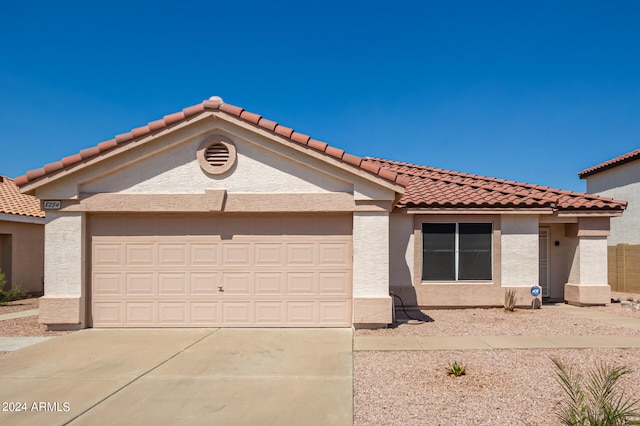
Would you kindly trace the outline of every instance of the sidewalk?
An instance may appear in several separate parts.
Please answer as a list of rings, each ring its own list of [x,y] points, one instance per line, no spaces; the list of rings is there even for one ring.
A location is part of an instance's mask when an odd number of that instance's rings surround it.
[[[6,337],[0,336],[0,352],[9,352],[18,350],[31,345],[51,339],[53,337]],[[38,309],[29,310],[10,313],[0,315],[0,321],[2,321],[38,315],[39,311]]]
[[[29,310],[16,312],[5,314],[0,315],[0,321],[15,319],[38,315],[39,313],[39,309],[32,309],[34,310]]]
[[[591,348],[640,348],[640,336],[615,336],[611,335],[595,336],[520,336],[370,336],[354,336],[353,351],[408,351],[431,350],[516,349],[545,349],[549,348],[560,349]],[[570,314],[640,331],[640,320],[564,304],[544,305],[542,309],[550,309],[559,310]]]

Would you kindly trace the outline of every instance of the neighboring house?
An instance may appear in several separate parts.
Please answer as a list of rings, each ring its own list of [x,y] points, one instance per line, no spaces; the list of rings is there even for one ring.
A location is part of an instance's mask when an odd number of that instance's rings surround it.
[[[6,291],[13,285],[19,285],[24,291],[34,294],[42,294],[43,290],[44,258],[44,232],[45,214],[40,208],[40,201],[31,195],[21,194],[14,180],[0,175],[0,266],[7,279]]]
[[[587,192],[604,196],[628,201],[628,206],[623,216],[611,219],[611,235],[608,241],[609,245],[615,245],[624,243],[636,245],[640,245],[640,149],[638,149],[579,172],[579,178],[587,180]]]
[[[608,240],[609,247],[608,252],[608,281],[613,291],[628,293],[640,293],[640,148],[579,172],[579,178],[587,180],[587,192],[628,201],[628,206],[623,216],[611,218],[611,234]]]
[[[359,158],[215,97],[30,172],[16,180],[23,192],[40,197],[47,211],[45,259],[46,291],[40,302],[40,321],[52,327],[317,327],[384,326],[392,321],[392,290],[410,304],[422,306],[501,306],[506,288],[515,288],[527,304],[531,285],[542,284],[545,296],[578,304],[602,304],[610,301],[606,259],[609,218],[621,215],[626,203],[597,196],[371,158]]]

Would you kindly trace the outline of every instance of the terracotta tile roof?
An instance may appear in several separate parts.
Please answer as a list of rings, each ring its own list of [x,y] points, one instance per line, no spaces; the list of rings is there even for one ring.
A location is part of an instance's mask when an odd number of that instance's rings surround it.
[[[627,153],[615,158],[586,169],[578,173],[578,176],[582,179],[600,172],[640,159],[640,148],[631,152]]]
[[[18,187],[14,181],[8,177],[0,176],[0,213],[33,217],[44,218],[45,216],[44,212],[40,209],[40,201],[33,196],[20,193]]]
[[[351,165],[367,171],[384,179],[404,186],[407,182],[402,176],[368,162],[359,157],[346,153],[342,150],[328,145],[327,143],[316,140],[307,135],[303,134],[237,106],[225,103],[220,97],[215,96],[201,103],[186,108],[181,111],[167,115],[160,119],[134,129],[129,132],[115,136],[112,140],[102,142],[93,147],[85,149],[74,155],[68,156],[58,161],[50,163],[41,168],[28,171],[25,175],[17,177],[15,181],[19,187],[61,170],[71,168],[75,165],[121,145],[125,144],[163,129],[168,128],[206,111],[219,111],[237,117],[242,120],[301,145],[328,155]]]
[[[374,158],[366,158],[370,161],[409,179],[406,191],[398,203],[398,208],[551,208],[555,210],[623,210],[626,206],[626,202],[584,193],[553,189],[548,187],[493,178],[394,161]]]

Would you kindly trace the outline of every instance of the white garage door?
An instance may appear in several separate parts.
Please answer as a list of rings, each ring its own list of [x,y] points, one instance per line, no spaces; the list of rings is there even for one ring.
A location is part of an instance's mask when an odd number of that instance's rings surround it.
[[[344,216],[310,217],[195,217],[146,217],[96,216],[91,218],[92,273],[92,322],[94,327],[329,327],[351,326],[352,249],[351,244],[351,218]]]

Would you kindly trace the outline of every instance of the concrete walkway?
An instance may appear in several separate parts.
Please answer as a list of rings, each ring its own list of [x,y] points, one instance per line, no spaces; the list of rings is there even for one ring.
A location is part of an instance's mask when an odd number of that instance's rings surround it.
[[[0,352],[8,352],[15,351],[50,339],[53,337],[4,337],[0,336]],[[0,321],[10,320],[20,318],[38,315],[39,311],[38,309],[29,310],[10,313],[0,315]]]
[[[38,315],[39,313],[39,309],[32,309],[34,310],[29,310],[16,312],[5,314],[0,315],[0,321],[15,319]]]
[[[640,348],[640,336],[592,335],[588,336],[497,336],[354,336],[354,351],[401,351],[499,349],[547,349],[604,348]],[[595,310],[563,304],[544,305],[542,309],[551,309],[561,311],[570,314],[640,331],[640,320],[624,317]]]

